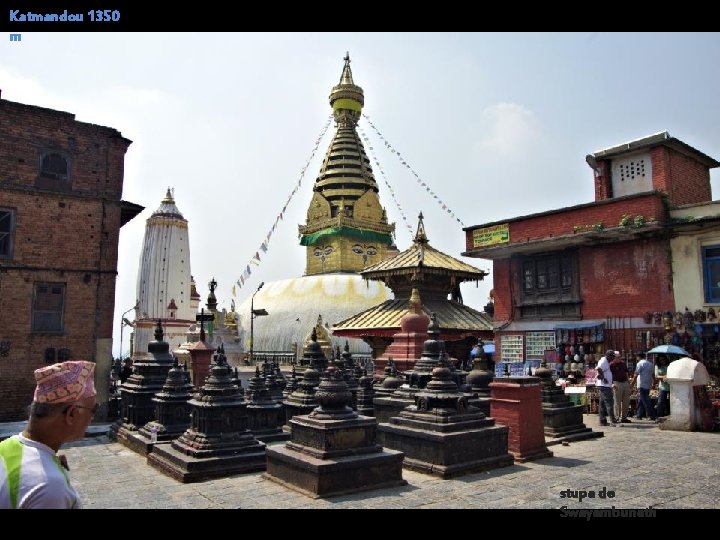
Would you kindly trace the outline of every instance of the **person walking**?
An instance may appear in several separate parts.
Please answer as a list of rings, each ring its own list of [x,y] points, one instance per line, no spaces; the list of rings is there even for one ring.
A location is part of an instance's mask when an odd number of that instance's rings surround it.
[[[96,364],[86,361],[66,361],[34,370],[36,385],[28,423],[24,431],[0,443],[0,509],[69,509],[82,507],[81,500],[70,482],[66,458],[57,454],[61,445],[67,442],[83,439],[87,428],[97,410],[96,394],[93,377]]]
[[[615,422],[622,423],[631,423],[627,417],[630,403],[630,386],[626,361],[617,355],[610,364],[610,370],[612,373],[612,385],[614,401]]]
[[[133,362],[131,357],[126,357],[124,361],[122,369],[120,374],[120,378],[121,384],[124,384],[128,378],[132,375],[133,371]]]
[[[598,408],[601,426],[615,425],[614,418],[614,402],[612,386],[613,379],[610,367],[610,363],[616,355],[617,351],[612,350],[608,350],[605,355],[601,358],[596,367],[597,371],[596,386],[600,392]],[[607,420],[608,415],[610,419],[610,425]]]
[[[655,372],[655,377],[658,381],[658,387],[659,393],[657,405],[657,417],[665,417],[669,412],[669,396],[670,386],[667,380],[667,371],[669,362],[667,356],[663,355],[659,355],[656,361]]]
[[[646,414],[651,421],[657,421],[657,417],[655,409],[652,404],[649,394],[653,384],[654,372],[654,365],[646,359],[644,354],[640,353],[641,360],[637,363],[635,371],[630,384],[637,384],[639,396],[636,419],[642,419]]]

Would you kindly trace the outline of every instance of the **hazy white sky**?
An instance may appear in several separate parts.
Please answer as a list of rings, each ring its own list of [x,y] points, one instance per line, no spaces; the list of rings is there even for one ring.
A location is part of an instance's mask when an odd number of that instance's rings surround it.
[[[354,80],[365,90],[365,114],[433,191],[467,226],[593,201],[593,177],[584,157],[591,152],[664,130],[716,159],[720,159],[720,33],[669,34],[541,33],[363,33],[182,34],[160,33],[24,33],[21,43],[0,40],[0,87],[4,99],[73,112],[78,120],[113,127],[134,142],[127,152],[123,198],[147,208],[121,230],[115,312],[115,353],[119,350],[120,314],[135,304],[137,271],[146,218],[158,207],[167,187],[174,187],[177,205],[189,222],[192,271],[204,302],[210,277],[217,278],[219,306],[230,308],[231,288],[258,249],[297,182],[331,110],[328,103],[329,89],[339,81],[344,53],[350,51]],[[365,120],[359,125],[367,135],[404,212],[414,229],[418,212],[423,210],[431,245],[490,272],[491,261],[462,258],[464,231],[385,147]],[[261,282],[303,275],[305,250],[298,244],[297,225],[303,223],[320,161],[332,136],[332,128],[326,135],[268,248],[246,286],[238,292],[237,305]],[[411,237],[380,173],[374,166],[383,204],[396,227],[398,248],[407,249]],[[491,275],[484,283],[462,285],[466,303],[481,310],[492,284]],[[712,171],[713,198],[720,198],[720,172]]]

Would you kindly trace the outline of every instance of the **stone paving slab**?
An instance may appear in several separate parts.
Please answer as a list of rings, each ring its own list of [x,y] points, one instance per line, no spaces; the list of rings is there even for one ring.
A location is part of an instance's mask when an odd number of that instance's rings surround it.
[[[330,498],[314,500],[262,478],[259,472],[189,484],[180,484],[147,465],[143,457],[99,435],[68,446],[62,451],[68,456],[73,484],[79,492],[86,508],[166,508],[183,509],[206,508],[231,509],[375,509],[556,508],[566,507],[572,509],[609,508],[612,504],[617,508],[720,508],[718,461],[720,457],[720,433],[682,432],[662,431],[652,424],[630,424],[619,427],[599,427],[597,415],[585,415],[584,423],[595,430],[604,430],[605,437],[553,446],[554,457],[445,480],[404,469],[403,476],[409,485]],[[614,499],[586,498],[581,502],[574,496],[561,497],[561,492],[594,491],[598,493],[604,487],[615,492]]]

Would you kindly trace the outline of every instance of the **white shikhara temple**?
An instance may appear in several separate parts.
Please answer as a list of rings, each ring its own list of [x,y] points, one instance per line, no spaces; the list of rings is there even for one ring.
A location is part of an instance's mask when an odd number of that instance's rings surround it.
[[[191,274],[188,223],[176,206],[172,193],[169,188],[158,209],[147,220],[140,260],[137,284],[137,305],[132,356],[143,356],[147,354],[148,343],[154,339],[153,332],[158,320],[162,320],[165,341],[169,341],[171,350],[176,348],[186,341],[186,334],[190,326],[194,324],[200,298],[195,289]]]

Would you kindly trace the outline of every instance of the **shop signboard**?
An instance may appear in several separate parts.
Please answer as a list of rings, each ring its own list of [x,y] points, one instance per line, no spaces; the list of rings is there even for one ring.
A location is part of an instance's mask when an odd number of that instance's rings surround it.
[[[502,224],[488,227],[473,229],[473,248],[487,247],[499,244],[508,243],[510,240],[509,223]]]

